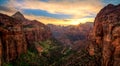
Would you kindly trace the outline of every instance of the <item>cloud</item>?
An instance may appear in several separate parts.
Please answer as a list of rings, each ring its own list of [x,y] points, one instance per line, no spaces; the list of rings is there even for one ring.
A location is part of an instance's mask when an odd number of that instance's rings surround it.
[[[29,15],[25,15],[26,18],[33,20],[35,19],[45,24],[49,24],[62,25],[66,26],[67,25],[77,25],[81,23],[92,22],[93,22],[94,18],[87,18],[73,19],[66,19],[60,20],[62,19],[57,19],[49,17],[39,16]]]
[[[7,14],[7,15],[11,15],[17,11],[19,10],[17,9],[16,8],[11,1],[12,1],[14,0],[10,0],[10,1],[6,3],[1,5],[0,3],[0,13]]]
[[[102,0],[49,0],[46,2],[44,2],[40,0],[25,0],[21,2],[20,3],[14,0],[10,0],[9,4],[10,2],[10,4],[12,3],[15,8],[19,8],[20,10],[23,9],[35,9],[44,10],[50,13],[55,14],[66,14],[74,16],[72,17],[75,18],[79,18],[87,16],[92,14],[96,14],[103,6],[102,2],[100,1]]]
[[[4,11],[9,12],[7,11],[11,12],[12,10],[7,7],[3,6],[0,6],[0,11]]]
[[[37,20],[45,24],[49,24],[62,25],[69,25],[69,22],[64,21],[64,20],[52,18],[50,17],[39,16],[31,15],[25,14],[27,15],[23,15],[28,19],[35,20]]]
[[[35,9],[47,11],[48,13],[55,14],[62,14],[71,15],[74,17],[70,19],[57,19],[49,17],[42,16],[38,16],[34,15],[34,12],[31,16],[31,14],[25,14],[24,12],[25,17],[29,19],[34,20],[34,19],[39,21],[45,24],[49,24],[64,25],[68,25],[73,24],[71,25],[75,24],[74,25],[81,23],[89,22],[93,22],[94,21],[94,17],[85,17],[87,16],[91,16],[96,15],[103,6],[103,3],[102,5],[101,0],[49,0],[46,2],[39,0],[9,0],[9,2],[0,8],[0,12],[3,13],[10,15],[14,14],[17,11],[21,11],[22,13],[22,10],[27,9],[31,9],[35,10]],[[19,1],[21,2],[18,2]]]

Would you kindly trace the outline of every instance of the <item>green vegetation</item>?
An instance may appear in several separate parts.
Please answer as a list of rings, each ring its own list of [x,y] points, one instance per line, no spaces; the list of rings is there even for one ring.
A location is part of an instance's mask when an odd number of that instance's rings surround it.
[[[64,64],[64,66],[89,66],[86,64],[92,63],[90,62],[94,62],[95,58],[94,56],[90,56],[86,50],[85,49],[81,49],[81,50],[74,53],[69,56],[68,57],[65,61]],[[91,64],[90,66],[92,66]],[[71,60],[71,61],[70,62],[70,60]]]
[[[90,62],[94,62],[95,57],[93,56],[89,56],[87,51],[85,49],[78,51],[74,51],[69,47],[65,47],[60,44],[60,43],[55,40],[45,40],[47,41],[39,42],[35,42],[35,44],[39,44],[43,49],[43,50],[40,54],[38,51],[37,53],[35,49],[34,52],[32,49],[28,50],[26,54],[22,54],[17,60],[11,63],[5,63],[2,65],[7,66],[17,66],[15,65],[20,66],[83,66]]]
[[[33,28],[33,25],[25,25],[22,27],[27,28]]]
[[[3,63],[3,66],[14,66],[10,63]]]

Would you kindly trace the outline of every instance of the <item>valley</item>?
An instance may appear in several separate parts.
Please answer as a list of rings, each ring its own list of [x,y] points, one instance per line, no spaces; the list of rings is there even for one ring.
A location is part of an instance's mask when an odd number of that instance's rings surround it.
[[[18,0],[13,1],[9,1],[5,0],[6,2],[2,1],[7,4],[0,5],[0,66],[120,66],[120,4],[116,5],[112,4],[106,4],[106,2],[104,2],[104,6],[102,1],[95,1],[97,0],[91,2],[99,5],[94,6],[95,8],[94,10],[93,5],[89,4],[87,0],[87,2],[86,7],[85,5],[86,8],[83,8],[83,3],[86,2],[86,1],[74,1],[70,0],[62,1],[44,1],[33,0],[38,4],[45,5],[40,7],[37,10],[36,4],[32,5],[29,4],[34,1],[27,1],[29,0],[21,1],[16,1]],[[17,5],[13,7],[13,5],[10,6],[9,3],[17,3]],[[78,4],[76,5],[80,8],[78,8],[71,6],[71,2],[74,5]],[[5,6],[5,5],[9,5],[10,7],[9,8]],[[59,5],[60,9],[56,9],[54,8],[58,8]],[[11,12],[15,11],[14,14]],[[68,9],[69,10],[65,9],[64,8],[68,8]],[[51,8],[47,8],[50,7],[51,5]],[[11,8],[11,10],[8,9]],[[78,5],[80,4],[81,6]],[[25,7],[20,7],[23,6]],[[20,9],[17,8],[19,7]],[[18,10],[13,10],[16,9]],[[78,12],[77,14],[75,13]]]

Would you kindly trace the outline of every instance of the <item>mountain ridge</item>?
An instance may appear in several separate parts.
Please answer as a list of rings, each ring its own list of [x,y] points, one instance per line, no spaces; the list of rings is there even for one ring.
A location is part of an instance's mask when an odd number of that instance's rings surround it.
[[[3,14],[0,13],[0,65],[4,62],[9,62],[13,61],[19,57],[20,57],[20,55],[25,53],[29,50],[28,49],[32,48],[30,49],[37,50],[39,53],[40,49],[39,51],[40,48],[42,50],[40,46],[36,46],[35,43],[36,42],[45,40],[51,38],[51,32],[47,26],[42,23],[41,23],[38,21],[34,20],[32,21],[25,18],[24,17],[20,12],[19,12],[15,13],[15,15],[11,16],[10,16]]]
[[[11,16],[14,18],[20,20],[25,20],[25,18],[23,14],[21,12],[17,11],[16,13]]]
[[[54,37],[63,44],[63,45],[72,47],[72,49],[76,49],[77,50],[81,48],[82,46],[82,48],[86,46],[84,45],[87,45],[87,42],[84,42],[87,40],[87,36],[91,29],[92,29],[93,25],[93,23],[91,22],[87,22],[87,23],[76,25],[65,26],[61,26],[49,24],[47,25],[50,29],[52,33],[53,37]]]

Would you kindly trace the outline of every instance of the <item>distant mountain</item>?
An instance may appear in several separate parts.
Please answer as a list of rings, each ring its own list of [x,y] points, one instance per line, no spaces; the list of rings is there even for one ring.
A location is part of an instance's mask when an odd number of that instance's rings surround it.
[[[54,37],[64,45],[67,46],[76,47],[74,46],[79,47],[81,46],[77,46],[79,45],[83,46],[81,45],[87,40],[87,36],[91,29],[92,29],[93,25],[93,23],[92,22],[88,22],[84,24],[80,24],[76,26],[72,25],[68,26],[60,26],[49,24],[48,23],[48,28],[49,26],[51,30]]]
[[[23,29],[27,42],[29,48],[36,49],[38,50],[39,49],[38,45],[35,45],[35,42],[38,42],[46,40],[51,38],[52,36],[51,37],[51,32],[49,28],[44,24],[36,20],[30,20],[25,18],[20,12],[16,12],[13,16],[12,14],[12,17],[21,21],[23,26]]]
[[[12,15],[12,17],[17,19],[20,20],[25,20],[25,17],[23,15],[23,13],[22,15],[19,11],[17,12],[16,13]]]

